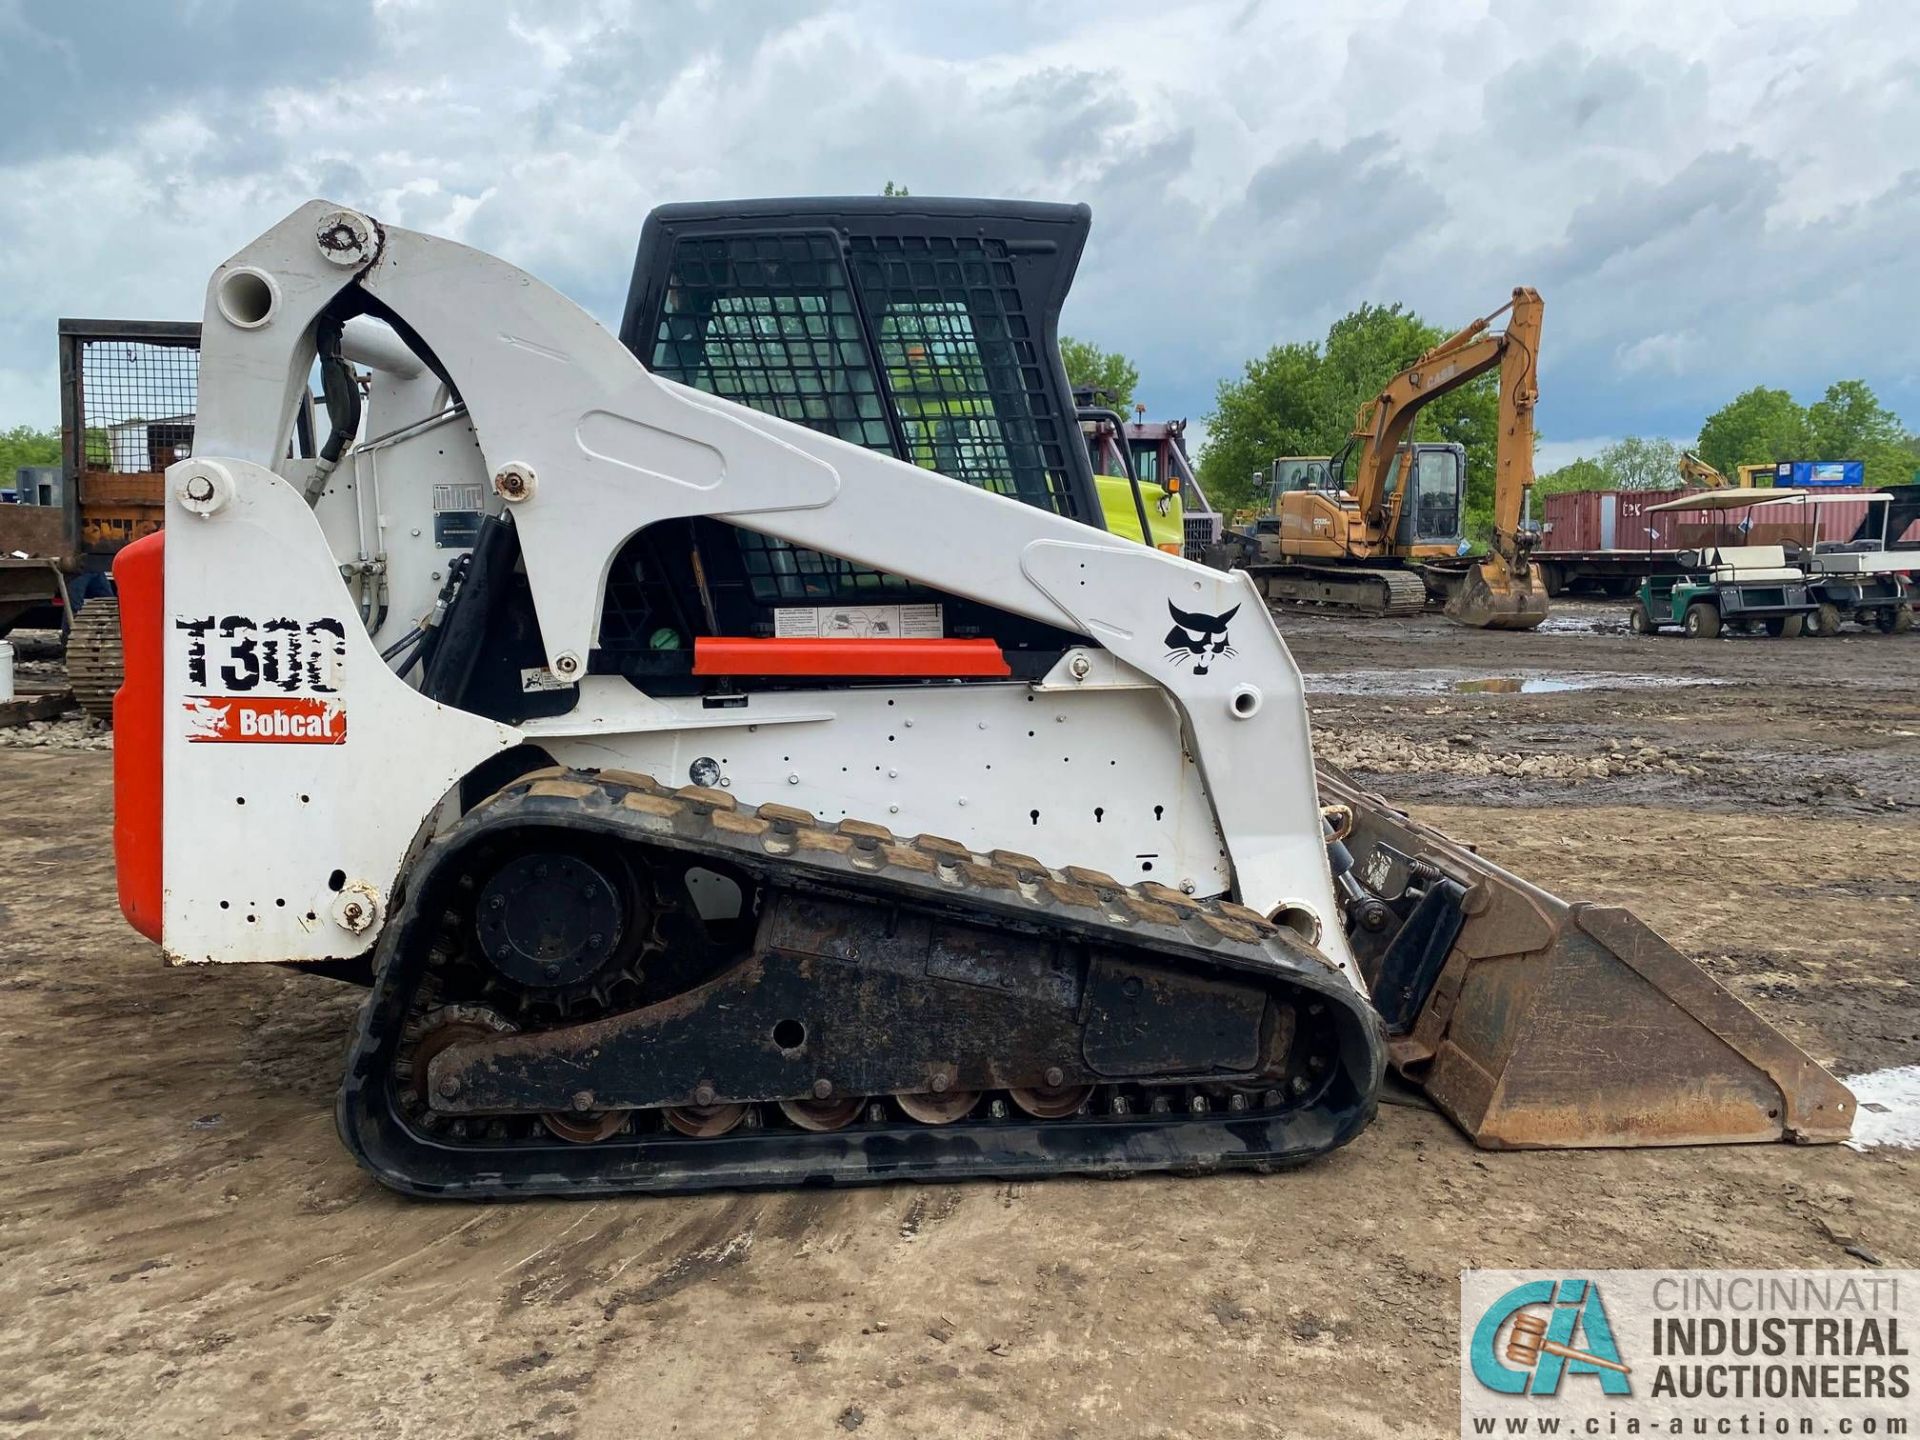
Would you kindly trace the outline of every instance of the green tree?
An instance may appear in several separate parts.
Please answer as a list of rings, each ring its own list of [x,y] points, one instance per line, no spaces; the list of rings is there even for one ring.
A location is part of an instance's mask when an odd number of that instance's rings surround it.
[[[1857,459],[1865,462],[1865,484],[1872,486],[1911,482],[1916,466],[1915,447],[1920,438],[1908,434],[1899,417],[1883,405],[1864,380],[1840,380],[1829,386],[1822,399],[1807,409],[1815,455],[1804,457],[1830,460]]]
[[[900,198],[910,197],[911,191],[904,185],[899,185],[890,179],[885,182],[881,193],[883,197]]]
[[[1787,391],[1756,386],[1740,395],[1705,419],[1695,449],[1702,459],[1736,480],[1739,465],[1812,458],[1813,438],[1809,414]]]
[[[1598,458],[1598,466],[1608,475],[1609,488],[1644,490],[1667,488],[1679,483],[1677,467],[1681,452],[1680,447],[1669,440],[1628,436],[1602,450]]]
[[[1898,416],[1882,405],[1870,387],[1863,380],[1840,380],[1829,386],[1821,400],[1808,407],[1807,413],[1813,445],[1819,455],[1799,458],[1852,459],[1874,446],[1900,443],[1907,437]]]
[[[60,435],[57,429],[39,430],[21,424],[7,431],[0,431],[0,489],[12,489],[18,467],[33,465],[56,465],[60,463],[61,453]]]
[[[1328,455],[1340,445],[1344,428],[1323,394],[1322,359],[1317,344],[1295,343],[1272,348],[1263,356],[1247,361],[1241,380],[1219,383],[1214,410],[1208,418],[1208,439],[1200,460],[1201,483],[1210,500],[1227,512],[1260,500],[1271,461],[1283,455]]]
[[[1075,388],[1093,388],[1106,392],[1108,403],[1124,417],[1131,418],[1131,408],[1140,377],[1136,365],[1121,352],[1105,350],[1094,344],[1062,336],[1059,343],[1061,356],[1070,384]]]
[[[1867,486],[1912,482],[1920,457],[1920,438],[1908,432],[1898,416],[1882,404],[1864,380],[1841,380],[1829,386],[1820,400],[1805,408],[1798,405],[1786,391],[1755,387],[1706,418],[1697,447],[1703,459],[1734,476],[1739,465],[1797,460],[1859,460],[1864,462]]]
[[[1247,364],[1240,378],[1221,382],[1208,423],[1208,443],[1201,460],[1201,480],[1210,498],[1229,510],[1263,499],[1261,480],[1278,456],[1335,454],[1346,445],[1360,408],[1395,375],[1447,335],[1400,305],[1366,304],[1333,323],[1323,345],[1299,342],[1277,346]],[[1477,534],[1490,524],[1497,428],[1497,394],[1492,376],[1441,396],[1420,410],[1413,437],[1418,440],[1459,442],[1467,448],[1469,525]]]
[[[1534,488],[1538,496],[1578,491],[1599,490],[1615,488],[1614,476],[1599,462],[1585,457],[1580,457],[1557,469],[1537,477]]]

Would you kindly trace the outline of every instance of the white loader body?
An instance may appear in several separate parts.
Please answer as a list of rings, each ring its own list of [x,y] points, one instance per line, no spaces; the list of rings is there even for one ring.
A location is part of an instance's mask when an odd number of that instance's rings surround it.
[[[1300,674],[1247,578],[1220,573],[653,376],[590,316],[522,271],[470,249],[312,202],[219,268],[207,290],[197,455],[169,469],[165,557],[163,947],[176,962],[317,960],[360,955],[376,943],[405,857],[454,814],[457,783],[493,754],[532,742],[563,766],[633,770],[678,785],[702,759],[742,802],[770,802],[1079,863],[1280,916],[1352,975],[1326,858]],[[610,560],[625,538],[658,520],[705,514],[1089,637],[1037,683],[788,688],[724,710],[693,696],[653,698],[619,675],[587,675]],[[393,672],[380,653],[429,610],[457,551],[435,535],[450,495],[514,519],[547,661],[527,685],[580,683],[578,704],[566,714],[509,726],[431,702]],[[431,349],[461,400],[379,327],[353,321],[347,348],[375,365],[367,438],[318,481],[313,461],[285,458],[314,357],[313,319],[354,280]],[[1167,645],[1170,610],[1232,620],[1197,651]]]

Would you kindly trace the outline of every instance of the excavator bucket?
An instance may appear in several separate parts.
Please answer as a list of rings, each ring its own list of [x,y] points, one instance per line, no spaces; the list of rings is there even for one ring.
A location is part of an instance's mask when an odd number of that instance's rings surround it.
[[[1322,803],[1351,825],[1334,848],[1336,868],[1348,866],[1369,897],[1355,930],[1356,950],[1389,1038],[1389,1062],[1482,1147],[1493,1149],[1644,1146],[1768,1141],[1837,1142],[1849,1135],[1855,1107],[1850,1091],[1794,1044],[1625,909],[1565,902],[1519,879],[1358,787],[1338,769],[1319,767]]]
[[[1536,568],[1514,569],[1485,562],[1468,568],[1461,582],[1451,588],[1445,606],[1445,615],[1457,623],[1476,628],[1503,630],[1529,630],[1538,627],[1549,613],[1548,594]]]

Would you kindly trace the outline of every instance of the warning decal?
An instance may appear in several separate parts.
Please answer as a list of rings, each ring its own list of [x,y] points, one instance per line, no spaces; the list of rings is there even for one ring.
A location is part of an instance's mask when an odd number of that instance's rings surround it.
[[[775,634],[777,638],[870,639],[941,639],[944,633],[942,605],[936,604],[914,605],[851,605],[820,607],[785,607],[775,611]]]

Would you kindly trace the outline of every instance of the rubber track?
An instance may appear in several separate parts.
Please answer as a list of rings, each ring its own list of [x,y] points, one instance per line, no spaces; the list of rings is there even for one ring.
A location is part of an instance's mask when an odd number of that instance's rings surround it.
[[[118,598],[107,596],[96,596],[86,601],[73,619],[67,640],[65,661],[68,680],[78,704],[86,714],[111,726],[113,718],[113,699],[125,676]]]
[[[1428,600],[1425,582],[1416,571],[1404,569],[1297,565],[1282,567],[1270,578],[1284,583],[1288,572],[1308,581],[1352,586],[1357,590],[1376,582],[1385,592],[1385,601],[1347,603],[1311,599],[1295,601],[1283,596],[1268,596],[1274,603],[1292,605],[1315,605],[1374,618],[1394,618],[1424,612]]]
[[[1016,852],[976,854],[950,839],[896,837],[884,827],[849,819],[829,827],[806,812],[778,804],[744,806],[724,791],[689,786],[671,792],[645,775],[549,771],[523,778],[476,807],[423,854],[376,953],[376,979],[351,1049],[337,1112],[342,1137],[363,1165],[390,1187],[420,1195],[469,1198],[1043,1176],[1064,1173],[1113,1175],[1147,1171],[1272,1170],[1304,1162],[1348,1142],[1371,1120],[1384,1063],[1384,1040],[1372,1009],[1325,957],[1252,911],[1228,901],[1199,901],[1159,884],[1124,886],[1108,875],[1076,867],[1055,870]],[[1334,1061],[1317,1092],[1269,1109],[1078,1116],[1056,1120],[971,1118],[943,1126],[864,1118],[845,1129],[820,1133],[766,1128],[699,1140],[658,1131],[581,1145],[537,1136],[458,1140],[409,1125],[389,1078],[461,853],[467,845],[526,826],[556,827],[701,855],[783,886],[818,889],[879,903],[914,905],[983,924],[1047,929],[1169,962],[1248,973],[1325,1003]]]

